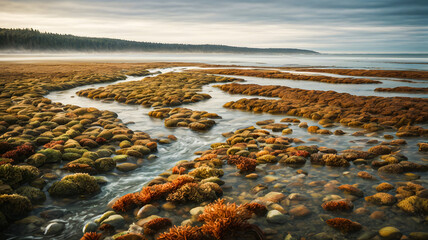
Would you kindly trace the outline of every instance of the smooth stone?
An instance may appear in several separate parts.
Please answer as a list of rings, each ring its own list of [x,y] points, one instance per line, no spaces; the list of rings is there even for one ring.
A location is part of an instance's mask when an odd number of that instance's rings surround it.
[[[428,232],[411,232],[409,235],[411,239],[420,240],[427,240],[428,238]]]
[[[94,222],[88,222],[83,228],[83,233],[92,232],[96,232],[98,228],[98,224],[97,224]]]
[[[298,240],[294,237],[290,234],[290,233],[283,239],[286,240]]]
[[[258,178],[258,174],[256,173],[252,173],[245,176],[245,177],[249,179],[257,179]]]
[[[108,211],[106,212],[99,218],[95,220],[95,223],[100,223],[102,222],[110,216],[113,215],[117,214],[113,211]]]
[[[33,224],[39,226],[43,225],[45,222],[45,220],[36,216],[32,215],[33,216],[29,216],[13,223],[18,224],[22,224],[26,225]]]
[[[162,207],[164,210],[169,211],[173,210],[177,207],[176,206],[174,203],[168,202],[164,204],[163,203]]]
[[[196,216],[202,214],[204,211],[205,207],[194,207],[196,208],[192,208],[190,211],[190,213],[192,216]]]
[[[192,226],[193,225],[193,221],[191,219],[187,219],[181,222],[181,226]]]
[[[277,223],[279,224],[284,223],[288,220],[287,219],[286,215],[283,214],[277,210],[272,210],[270,211],[269,211],[266,218],[268,222],[273,223]]]
[[[263,200],[276,203],[279,202],[285,198],[287,197],[282,193],[278,192],[270,192],[264,196],[263,199]]]
[[[387,226],[389,227],[385,227],[379,230],[379,234],[380,236],[385,238],[389,240],[400,239],[402,235],[402,234],[399,229],[396,229],[398,228]]]
[[[155,156],[157,155],[151,154],[146,158],[149,160],[153,160],[159,157]]]
[[[40,216],[45,219],[49,219],[49,220],[63,217],[65,214],[65,210],[61,209],[48,209],[50,210],[46,210],[40,213]]]
[[[302,205],[298,205],[294,207],[289,211],[289,214],[295,217],[303,217],[309,215],[311,212],[306,206]]]
[[[53,222],[49,224],[45,227],[44,235],[54,235],[59,233],[63,231],[65,227],[65,224],[61,222]]]
[[[113,226],[117,229],[120,229],[125,223],[125,219],[120,215],[116,214],[108,217],[108,218],[101,222],[101,226],[103,224],[108,224]]]
[[[137,167],[138,169],[138,165],[137,165],[133,163],[120,163],[122,164],[118,164],[116,167],[119,171],[126,172],[128,172],[136,169]]]
[[[151,215],[153,215],[159,212],[159,209],[153,205],[152,204],[148,204],[140,208],[140,209],[137,214],[137,218],[145,218]]]
[[[320,240],[330,240],[334,238],[331,235],[331,234],[324,232],[320,232],[322,233],[315,234],[313,237],[313,239]]]
[[[263,177],[264,182],[266,183],[270,183],[279,179],[279,177],[270,175],[266,175],[268,176]]]
[[[360,235],[357,239],[358,240],[369,240],[373,238],[373,237],[377,235],[377,233],[373,231],[368,231],[370,232],[365,232]]]

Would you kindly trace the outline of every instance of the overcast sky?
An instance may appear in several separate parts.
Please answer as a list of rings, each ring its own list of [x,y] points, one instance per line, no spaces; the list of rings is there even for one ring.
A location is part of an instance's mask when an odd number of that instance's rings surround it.
[[[124,0],[120,1],[104,0],[71,0],[67,1],[55,0],[0,0],[0,28],[33,28],[43,31],[58,33],[64,33],[82,36],[119,38],[130,40],[171,43],[214,44],[255,47],[296,48],[309,49],[327,53],[347,53],[358,52],[362,53],[381,52],[428,52],[428,0],[229,0]]]

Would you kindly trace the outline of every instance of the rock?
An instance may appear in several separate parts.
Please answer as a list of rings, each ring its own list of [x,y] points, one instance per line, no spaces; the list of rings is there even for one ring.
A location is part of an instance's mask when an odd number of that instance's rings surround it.
[[[294,207],[289,211],[289,214],[297,218],[299,217],[303,217],[308,215],[312,212],[305,206],[303,205],[298,205]]]
[[[245,176],[245,177],[249,179],[257,179],[258,178],[258,174],[254,173],[252,173]]]
[[[92,232],[96,232],[98,228],[98,224],[97,224],[94,222],[88,222],[83,228],[83,233]]]
[[[108,211],[106,212],[99,218],[94,221],[94,222],[98,224],[102,222],[110,216],[113,215],[117,214],[113,211]]]
[[[331,235],[331,234],[324,232],[320,232],[322,233],[315,234],[313,237],[314,239],[319,240],[331,240],[334,238]]]
[[[197,216],[203,213],[205,208],[206,207],[194,207],[196,208],[192,208],[190,211],[190,214],[193,216]]]
[[[379,230],[379,235],[384,238],[390,240],[400,239],[402,235],[402,234],[399,229],[396,229],[398,228],[387,226],[389,227],[385,227]]]
[[[277,192],[270,192],[263,197],[261,198],[265,201],[270,202],[277,203],[286,198],[286,197],[283,193]]]
[[[377,233],[373,231],[367,231],[369,232],[365,232],[358,237],[357,240],[370,240],[377,235]]]
[[[119,171],[126,172],[128,172],[136,169],[137,167],[138,169],[138,165],[137,165],[133,163],[120,163],[122,164],[118,164],[116,167]]]
[[[279,177],[271,175],[266,175],[268,176],[263,177],[264,182],[266,183],[270,183],[275,181],[279,179]]]
[[[370,216],[370,218],[379,220],[380,219],[384,219],[385,217],[385,213],[382,211],[374,211]]]
[[[283,214],[277,210],[272,210],[268,212],[266,220],[271,223],[275,223],[279,224],[284,223],[288,220],[287,219],[286,215]]]
[[[176,207],[176,205],[175,204],[171,202],[168,202],[164,204],[163,203],[162,208],[167,211],[171,211],[175,209]]]
[[[117,155],[113,157],[113,160],[117,163],[123,162],[127,161],[128,157],[127,155]]]
[[[428,232],[411,232],[409,235],[411,239],[418,240],[427,240],[428,238]]]
[[[125,220],[121,215],[115,214],[108,217],[108,218],[101,222],[101,226],[103,224],[108,224],[113,226],[117,229],[119,229],[124,226],[125,222]]]
[[[26,225],[33,224],[37,226],[40,226],[44,224],[46,222],[43,219],[33,215],[34,216],[29,216],[20,220],[15,222],[15,224],[22,224]]]
[[[53,219],[57,219],[63,217],[65,214],[65,210],[61,209],[48,209],[50,210],[46,210],[40,213],[40,216],[45,219],[51,220]]]
[[[45,229],[44,231],[44,235],[55,235],[60,233],[64,230],[65,226],[65,224],[61,222],[53,222],[49,224],[48,224]]]
[[[141,208],[140,209],[137,214],[137,218],[145,218],[151,215],[153,215],[159,212],[159,209],[153,205],[151,204],[147,204]]]

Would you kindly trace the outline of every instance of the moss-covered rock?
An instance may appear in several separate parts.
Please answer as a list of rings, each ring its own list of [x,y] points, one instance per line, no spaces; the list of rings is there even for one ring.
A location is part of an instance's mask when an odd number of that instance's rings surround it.
[[[116,166],[116,162],[112,159],[114,158],[107,157],[103,157],[105,158],[100,158],[95,161],[95,168],[100,172],[105,172],[112,171]]]
[[[16,194],[17,193],[28,198],[31,202],[33,204],[38,204],[42,203],[46,200],[46,196],[44,192],[37,188],[29,186],[22,186],[16,190]]]
[[[98,193],[101,190],[94,176],[90,176],[89,174],[80,173],[76,173],[78,174],[74,174],[66,176],[60,181],[55,182],[48,190],[51,195],[57,197],[67,197],[79,195],[85,195]]]
[[[78,153],[69,152],[67,153],[62,154],[62,158],[63,160],[69,162],[67,161],[72,161],[77,159],[81,157],[82,155]]]
[[[40,150],[38,153],[42,154],[46,156],[46,163],[56,163],[62,160],[62,155],[60,151],[59,150],[51,149],[43,149],[45,150]]]
[[[25,217],[27,213],[31,211],[32,207],[32,205],[30,201],[27,197],[19,195],[20,194],[2,194],[4,195],[0,195],[0,211],[5,215],[7,219],[16,220]]]
[[[40,153],[36,153],[29,157],[26,161],[27,163],[36,167],[38,167],[42,166],[45,162],[47,158],[46,155]]]

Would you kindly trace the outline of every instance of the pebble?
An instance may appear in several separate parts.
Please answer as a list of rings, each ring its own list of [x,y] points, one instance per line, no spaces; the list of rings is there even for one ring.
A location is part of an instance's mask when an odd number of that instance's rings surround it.
[[[277,192],[270,192],[264,196],[263,199],[265,201],[277,203],[284,199],[286,197],[283,193]]]
[[[176,206],[174,203],[168,202],[164,204],[163,203],[162,207],[164,210],[169,211],[173,210],[177,207]]]
[[[245,177],[249,179],[255,179],[259,177],[257,173],[252,173],[245,176]]]
[[[312,213],[311,212],[306,206],[302,205],[298,205],[294,207],[289,211],[290,215],[294,216],[295,217],[303,217],[308,215]]]
[[[264,182],[266,183],[270,183],[279,179],[279,177],[270,175],[266,175],[268,176],[263,177]]]
[[[48,209],[50,210],[46,210],[40,213],[40,215],[42,218],[52,220],[50,219],[55,219],[63,217],[65,214],[65,210],[61,209]]]
[[[334,238],[331,236],[332,235],[325,232],[320,232],[322,233],[315,234],[313,237],[313,239],[320,240],[330,240]]]
[[[44,235],[54,235],[60,233],[64,230],[65,226],[65,224],[61,222],[53,222],[49,224],[45,227]]]
[[[133,163],[120,163],[122,164],[118,164],[116,167],[119,171],[126,172],[128,172],[136,169],[137,167],[138,169],[138,165],[137,165]]]
[[[153,160],[159,157],[155,156],[157,155],[151,154],[146,158],[149,160]]]
[[[408,235],[412,238],[410,239],[421,240],[427,240],[428,238],[428,232],[412,232]]]
[[[101,222],[101,226],[103,224],[108,224],[113,226],[117,229],[120,229],[125,224],[125,220],[121,215],[115,214],[108,217],[108,218]]]
[[[59,178],[60,177],[56,174],[52,173],[45,173],[43,176],[43,178],[50,180],[55,180]]]
[[[203,207],[194,207],[196,208],[192,208],[190,211],[190,214],[193,216],[197,216],[203,213],[205,208]]]
[[[96,232],[98,228],[98,224],[97,224],[94,222],[88,222],[84,227],[83,229],[83,233],[90,232]]]
[[[139,209],[139,210],[137,214],[137,218],[145,218],[151,215],[153,215],[159,212],[159,209],[153,205],[151,204],[146,204],[146,205]]]
[[[370,216],[370,218],[378,220],[386,218],[385,217],[385,213],[382,211],[374,211]]]
[[[283,214],[277,210],[272,210],[270,211],[269,211],[266,218],[268,222],[273,223],[277,223],[279,224],[284,223],[288,220],[287,219],[286,215]]]
[[[373,237],[377,235],[377,233],[373,231],[367,231],[369,232],[365,232],[360,235],[357,239],[358,240],[369,240],[373,238]]]
[[[399,229],[396,229],[398,228],[387,226],[389,227],[385,227],[379,230],[379,235],[384,238],[390,240],[400,239],[402,235],[402,234]]]

